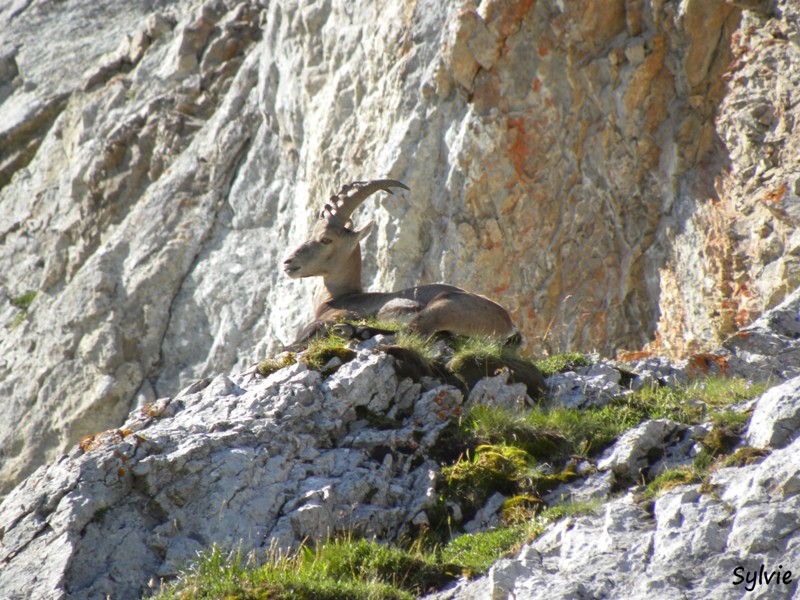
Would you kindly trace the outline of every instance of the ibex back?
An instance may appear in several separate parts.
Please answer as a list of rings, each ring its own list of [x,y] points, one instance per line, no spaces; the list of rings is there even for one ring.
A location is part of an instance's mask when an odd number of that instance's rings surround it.
[[[346,184],[324,206],[309,238],[291,253],[284,262],[284,270],[290,278],[319,276],[323,278],[323,286],[316,301],[315,320],[303,330],[295,344],[304,342],[326,326],[345,319],[355,319],[373,316],[394,321],[407,322],[410,329],[423,335],[444,332],[460,335],[480,335],[504,339],[516,334],[516,330],[508,313],[504,308],[486,297],[446,284],[426,284],[390,293],[364,293],[361,281],[361,260],[360,241],[366,237],[374,225],[372,220],[360,229],[355,229],[350,217],[355,209],[374,192],[381,190],[391,193],[391,187],[409,189],[403,182],[388,179]]]

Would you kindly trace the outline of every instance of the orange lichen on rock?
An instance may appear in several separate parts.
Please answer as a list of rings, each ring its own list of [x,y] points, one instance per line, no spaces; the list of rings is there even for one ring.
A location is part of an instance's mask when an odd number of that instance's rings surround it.
[[[512,137],[509,149],[509,154],[516,173],[522,178],[527,178],[526,167],[531,155],[531,135],[527,132],[524,117],[507,120],[507,129]]]
[[[159,400],[159,401],[148,403],[142,406],[139,410],[140,414],[145,417],[154,418],[159,417],[169,405],[169,401]]]
[[[129,429],[114,429],[91,435],[84,436],[78,444],[79,448],[85,453],[99,448],[108,443],[115,443],[122,442],[127,437],[133,437],[135,446],[143,441],[142,437],[135,434]]]
[[[531,13],[536,4],[536,0],[496,0],[486,4],[485,8],[482,7],[486,20],[490,25],[492,29],[498,33],[501,39],[505,39],[514,33],[520,26],[523,19]]]
[[[646,350],[635,351],[619,350],[616,355],[616,360],[622,362],[634,362],[652,357],[654,354],[653,350],[645,349]]]
[[[690,357],[687,366],[687,375],[690,379],[697,378],[706,377],[710,375],[718,375],[723,376],[727,374],[727,357],[718,355],[711,353],[700,353]]]
[[[774,204],[778,204],[782,200],[786,193],[787,187],[785,183],[782,183],[777,189],[773,190],[768,190],[761,199],[762,202],[766,204],[769,203]]]
[[[81,440],[79,444],[80,449],[85,452],[89,451],[95,447],[95,435],[85,435]]]

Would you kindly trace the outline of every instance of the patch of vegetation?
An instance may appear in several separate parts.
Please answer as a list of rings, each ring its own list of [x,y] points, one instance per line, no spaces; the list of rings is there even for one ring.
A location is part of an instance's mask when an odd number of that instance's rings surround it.
[[[395,345],[415,353],[423,360],[430,364],[434,363],[440,358],[439,354],[436,350],[436,345],[433,338],[422,335],[406,330],[397,331],[395,338]]]
[[[10,329],[15,329],[25,321],[29,309],[36,297],[38,292],[36,291],[32,291],[11,299],[10,301],[12,305],[21,311],[17,314],[14,317],[9,325]]]
[[[764,386],[748,384],[741,379],[710,380],[676,388],[661,387],[647,388],[617,399],[602,407],[582,410],[554,407],[521,413],[513,413],[502,409],[478,406],[473,408],[462,421],[457,431],[450,434],[465,449],[471,449],[483,444],[505,444],[517,447],[527,452],[535,459],[552,463],[564,461],[573,456],[589,458],[597,455],[614,442],[620,435],[648,419],[666,418],[687,424],[697,424],[709,420],[714,424],[713,436],[725,436],[714,430],[735,431],[746,425],[750,415],[730,410],[728,405],[749,399],[762,393]],[[712,436],[707,442],[720,446]]]
[[[517,522],[518,516],[524,514],[524,518],[530,518],[543,508],[544,504],[540,498],[562,484],[570,482],[576,478],[574,461],[569,461],[564,469],[559,471],[540,461],[528,451],[513,445],[500,444],[496,445],[481,445],[463,456],[454,465],[442,467],[442,479],[438,488],[441,503],[456,502],[461,509],[464,520],[470,520],[493,493],[500,493],[512,498],[504,503],[503,512],[504,520],[508,523]]]
[[[506,443],[521,448],[540,461],[552,463],[562,462],[574,456],[589,457],[596,455],[610,445],[623,433],[647,418],[645,414],[632,410],[625,403],[596,409],[581,410],[558,407],[521,413],[512,412],[499,408],[480,406],[474,407],[464,419],[460,431],[463,446],[470,447],[480,444]]]
[[[539,399],[543,396],[545,388],[543,375],[535,363],[520,353],[517,349],[509,347],[498,341],[479,337],[455,338],[452,355],[446,365],[447,369],[464,381],[470,390],[478,380],[495,374],[504,369],[509,372],[509,383],[524,383],[528,394],[532,399]]]
[[[464,511],[468,514],[472,514],[480,508],[493,493],[508,495],[516,493],[519,487],[524,487],[522,481],[526,473],[532,465],[532,457],[522,449],[513,446],[497,445],[483,445],[476,448],[471,454],[467,454],[453,465],[442,468],[442,482],[440,492],[445,500],[452,499],[458,501]]]
[[[408,332],[402,331],[396,335],[394,344],[379,346],[380,350],[392,356],[395,360],[395,370],[400,378],[408,377],[417,383],[424,377],[437,377],[447,382],[461,387],[461,382],[454,382],[448,371],[444,368],[435,349],[432,339]]]
[[[706,475],[705,469],[699,469],[692,465],[686,465],[670,470],[666,471],[658,476],[650,483],[647,486],[642,494],[642,498],[646,500],[654,500],[657,496],[666,491],[682,485],[700,483]]]
[[[699,441],[705,449],[691,467],[666,474],[653,482],[648,497],[674,484],[703,481],[715,461],[728,453],[738,444],[749,415],[732,410],[727,406],[761,393],[762,386],[747,385],[743,380],[707,380],[675,389],[663,387],[647,388],[620,398],[603,407],[581,410],[554,407],[521,413],[483,406],[473,407],[457,426],[448,431],[445,445],[450,452],[457,448],[460,452],[459,458],[441,455],[436,458],[443,460],[442,480],[438,489],[443,505],[456,502],[467,521],[495,491],[516,497],[520,503],[530,505],[529,517],[540,509],[535,500],[576,477],[575,466],[580,459],[591,459],[615,442],[622,434],[648,419],[667,418],[687,424],[711,421],[712,430]],[[526,513],[513,506],[508,506],[509,520],[515,512]],[[444,527],[444,523],[433,523],[434,527]]]
[[[717,469],[732,466],[740,467],[760,461],[768,454],[768,450],[746,446],[733,450],[740,442],[750,416],[748,412],[739,412],[728,409],[724,409],[711,413],[712,428],[708,433],[697,440],[703,448],[691,465],[685,465],[662,473],[649,483],[642,495],[642,499],[651,501],[664,492],[680,485],[699,483],[701,493],[714,493],[715,486],[711,484],[711,477]],[[733,382],[734,387],[738,387],[739,383]]]
[[[398,332],[404,330],[404,325],[396,321],[384,319],[377,316],[370,316],[355,320],[347,317],[343,317],[337,320],[337,323],[340,323],[357,326],[362,326],[385,331]]]
[[[519,551],[523,544],[529,543],[542,533],[553,523],[566,518],[596,513],[601,503],[594,502],[568,503],[555,507],[536,510],[536,514],[530,513],[525,517],[501,527],[487,531],[461,535],[449,541],[440,551],[440,560],[449,563],[459,565],[465,577],[473,577],[485,573],[494,562],[501,558],[512,555]]]
[[[11,299],[11,304],[17,308],[26,311],[29,309],[36,297],[38,292],[36,291],[31,291],[22,295]]]
[[[355,351],[348,347],[349,340],[337,335],[329,335],[329,336],[317,338],[311,341],[306,349],[299,358],[299,362],[306,364],[311,369],[323,371],[326,376],[339,368],[337,366],[324,371],[323,370],[333,358],[338,358],[343,364],[354,359],[356,355]]]
[[[723,457],[717,464],[717,468],[736,467],[740,467],[758,463],[762,461],[765,457],[769,455],[770,450],[762,448],[756,448],[749,446],[744,446],[739,448],[734,452],[728,456]]]
[[[272,551],[263,565],[256,565],[253,557],[244,557],[241,552],[226,553],[216,546],[207,552],[174,583],[169,585],[156,597],[161,600],[209,600],[221,598],[228,600],[262,599],[279,600],[408,600],[443,587],[460,574],[459,567],[437,561],[433,555],[403,551],[397,548],[363,540],[336,540],[314,547],[304,546],[297,552],[286,554]]]
[[[516,550],[531,537],[530,526],[523,524],[518,524],[511,527],[505,527],[483,532],[461,535],[453,539],[442,548],[441,555],[441,560],[460,565],[464,575],[471,577],[479,575],[487,571],[495,561],[509,555]]]
[[[405,549],[366,540],[340,539],[312,546],[305,545],[293,553],[270,552],[262,564],[258,564],[253,555],[245,556],[240,551],[226,552],[216,546],[201,555],[193,565],[185,569],[176,581],[165,586],[155,598],[159,600],[296,600],[409,600],[441,589],[460,576],[474,577],[483,574],[498,559],[512,554],[539,535],[552,523],[563,518],[596,512],[598,503],[576,503],[542,511],[537,517],[508,527],[458,536],[444,545],[426,550],[416,543]]]
[[[20,312],[14,316],[10,323],[9,327],[13,330],[24,322],[27,316],[27,312]]]
[[[536,516],[545,508],[545,503],[538,495],[532,494],[525,494],[512,497],[505,501],[503,505],[501,514],[503,523],[508,526],[527,521]]]
[[[536,362],[536,364],[544,376],[548,377],[556,373],[574,370],[579,367],[592,366],[592,361],[580,353],[561,353],[549,356]]]
[[[296,363],[297,362],[296,353],[292,352],[284,352],[276,357],[267,359],[259,363],[257,367],[258,372],[264,377],[267,377],[273,373],[281,369]]]
[[[755,398],[767,390],[768,384],[764,382],[754,383],[740,377],[708,377],[694,382],[685,387],[687,395],[698,399],[713,409],[720,409]]]

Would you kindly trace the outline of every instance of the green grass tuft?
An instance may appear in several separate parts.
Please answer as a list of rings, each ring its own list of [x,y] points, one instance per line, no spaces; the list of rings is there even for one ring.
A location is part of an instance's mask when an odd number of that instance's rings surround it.
[[[646,500],[653,500],[662,493],[678,486],[699,483],[702,481],[706,473],[704,469],[699,469],[693,465],[686,465],[665,472],[656,477],[652,482],[648,484],[641,497]]]
[[[356,352],[348,347],[349,341],[337,335],[328,335],[330,336],[316,338],[310,342],[307,348],[298,360],[314,370],[321,370],[334,358],[339,358],[343,364],[350,361],[355,358]],[[329,374],[335,371],[336,367],[323,374]]]
[[[169,585],[156,597],[160,600],[208,600],[222,598],[229,600],[261,599],[280,600],[408,600],[443,587],[460,574],[459,567],[437,561],[433,555],[408,552],[394,547],[367,541],[346,539],[333,541],[313,547],[304,546],[296,552],[290,553],[271,552],[262,565],[257,565],[253,556],[246,557],[240,552],[225,552],[216,546],[204,554],[173,583]]]
[[[20,326],[27,318],[29,309],[36,297],[38,292],[36,291],[32,291],[22,295],[11,299],[10,301],[12,305],[21,311],[15,315],[8,326],[9,329],[13,330]]]
[[[422,335],[404,330],[400,330],[395,337],[395,345],[413,352],[422,360],[431,365],[440,358],[435,348],[435,340],[431,337]]]
[[[458,461],[453,466],[443,467],[441,492],[444,499],[457,499],[461,504],[463,510],[469,514],[478,510],[492,494],[498,492],[505,495],[515,494],[524,475],[529,469],[532,457],[522,449],[513,446],[495,445],[480,445],[471,454]]]
[[[352,325],[363,326],[389,331],[398,332],[404,330],[404,325],[396,321],[384,319],[377,316],[369,316],[358,319],[354,319],[346,317],[337,320],[337,323],[344,323]]]
[[[771,451],[763,448],[756,448],[749,446],[744,446],[739,448],[734,452],[728,456],[723,457],[718,463],[717,468],[736,467],[740,467],[761,462]]]
[[[453,539],[443,546],[440,553],[440,561],[461,565],[465,575],[471,577],[483,574],[500,558],[513,555],[525,544],[533,540],[546,530],[548,526],[561,519],[596,513],[601,503],[594,502],[570,503],[537,511],[536,516],[530,516],[511,525],[487,531],[461,535]]]
[[[26,311],[30,308],[38,293],[37,291],[31,291],[22,295],[11,299],[11,304],[17,308]]]
[[[536,364],[546,378],[556,373],[573,370],[579,367],[591,366],[592,362],[588,358],[581,354],[577,353],[560,353],[545,358],[536,362]]]
[[[273,550],[260,563],[253,554],[245,556],[241,551],[226,552],[216,545],[204,553],[189,567],[184,569],[176,580],[168,584],[154,597],[158,600],[296,600],[410,600],[441,589],[462,575],[472,577],[485,573],[497,559],[511,554],[543,532],[549,524],[563,518],[597,511],[597,503],[576,503],[542,511],[536,518],[510,526],[456,537],[443,546],[423,551],[418,544],[407,550],[367,540],[340,539],[319,544],[315,547],[305,545],[295,552],[284,553]]]
[[[296,353],[292,352],[286,352],[274,358],[269,358],[259,363],[257,369],[260,374],[264,377],[267,377],[273,373],[281,369],[296,363],[297,362]]]
[[[522,354],[515,348],[509,347],[498,341],[480,337],[455,338],[452,355],[446,365],[447,369],[461,379],[470,390],[480,379],[497,374],[500,370],[508,370],[510,383],[522,383],[526,385],[528,395],[534,399],[541,399],[545,391],[544,377],[534,361]]]
[[[483,532],[462,535],[455,538],[443,547],[441,551],[441,560],[447,562],[460,565],[465,575],[471,577],[479,575],[487,571],[491,565],[499,559],[510,554],[514,550],[518,549],[529,537],[528,526],[519,524],[512,527],[505,527]]]

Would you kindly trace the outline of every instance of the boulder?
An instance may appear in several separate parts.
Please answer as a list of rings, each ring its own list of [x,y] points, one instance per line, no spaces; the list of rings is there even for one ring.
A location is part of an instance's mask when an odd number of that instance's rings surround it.
[[[749,445],[760,448],[781,448],[793,441],[800,431],[800,376],[794,378],[771,388],[758,399],[754,406],[753,413],[745,437]]]
[[[613,446],[605,451],[599,459],[597,465],[599,470],[610,470],[633,481],[637,481],[647,474],[648,470],[664,456],[665,448],[671,446],[685,438],[686,426],[667,419],[654,419],[645,422],[622,435]]]

